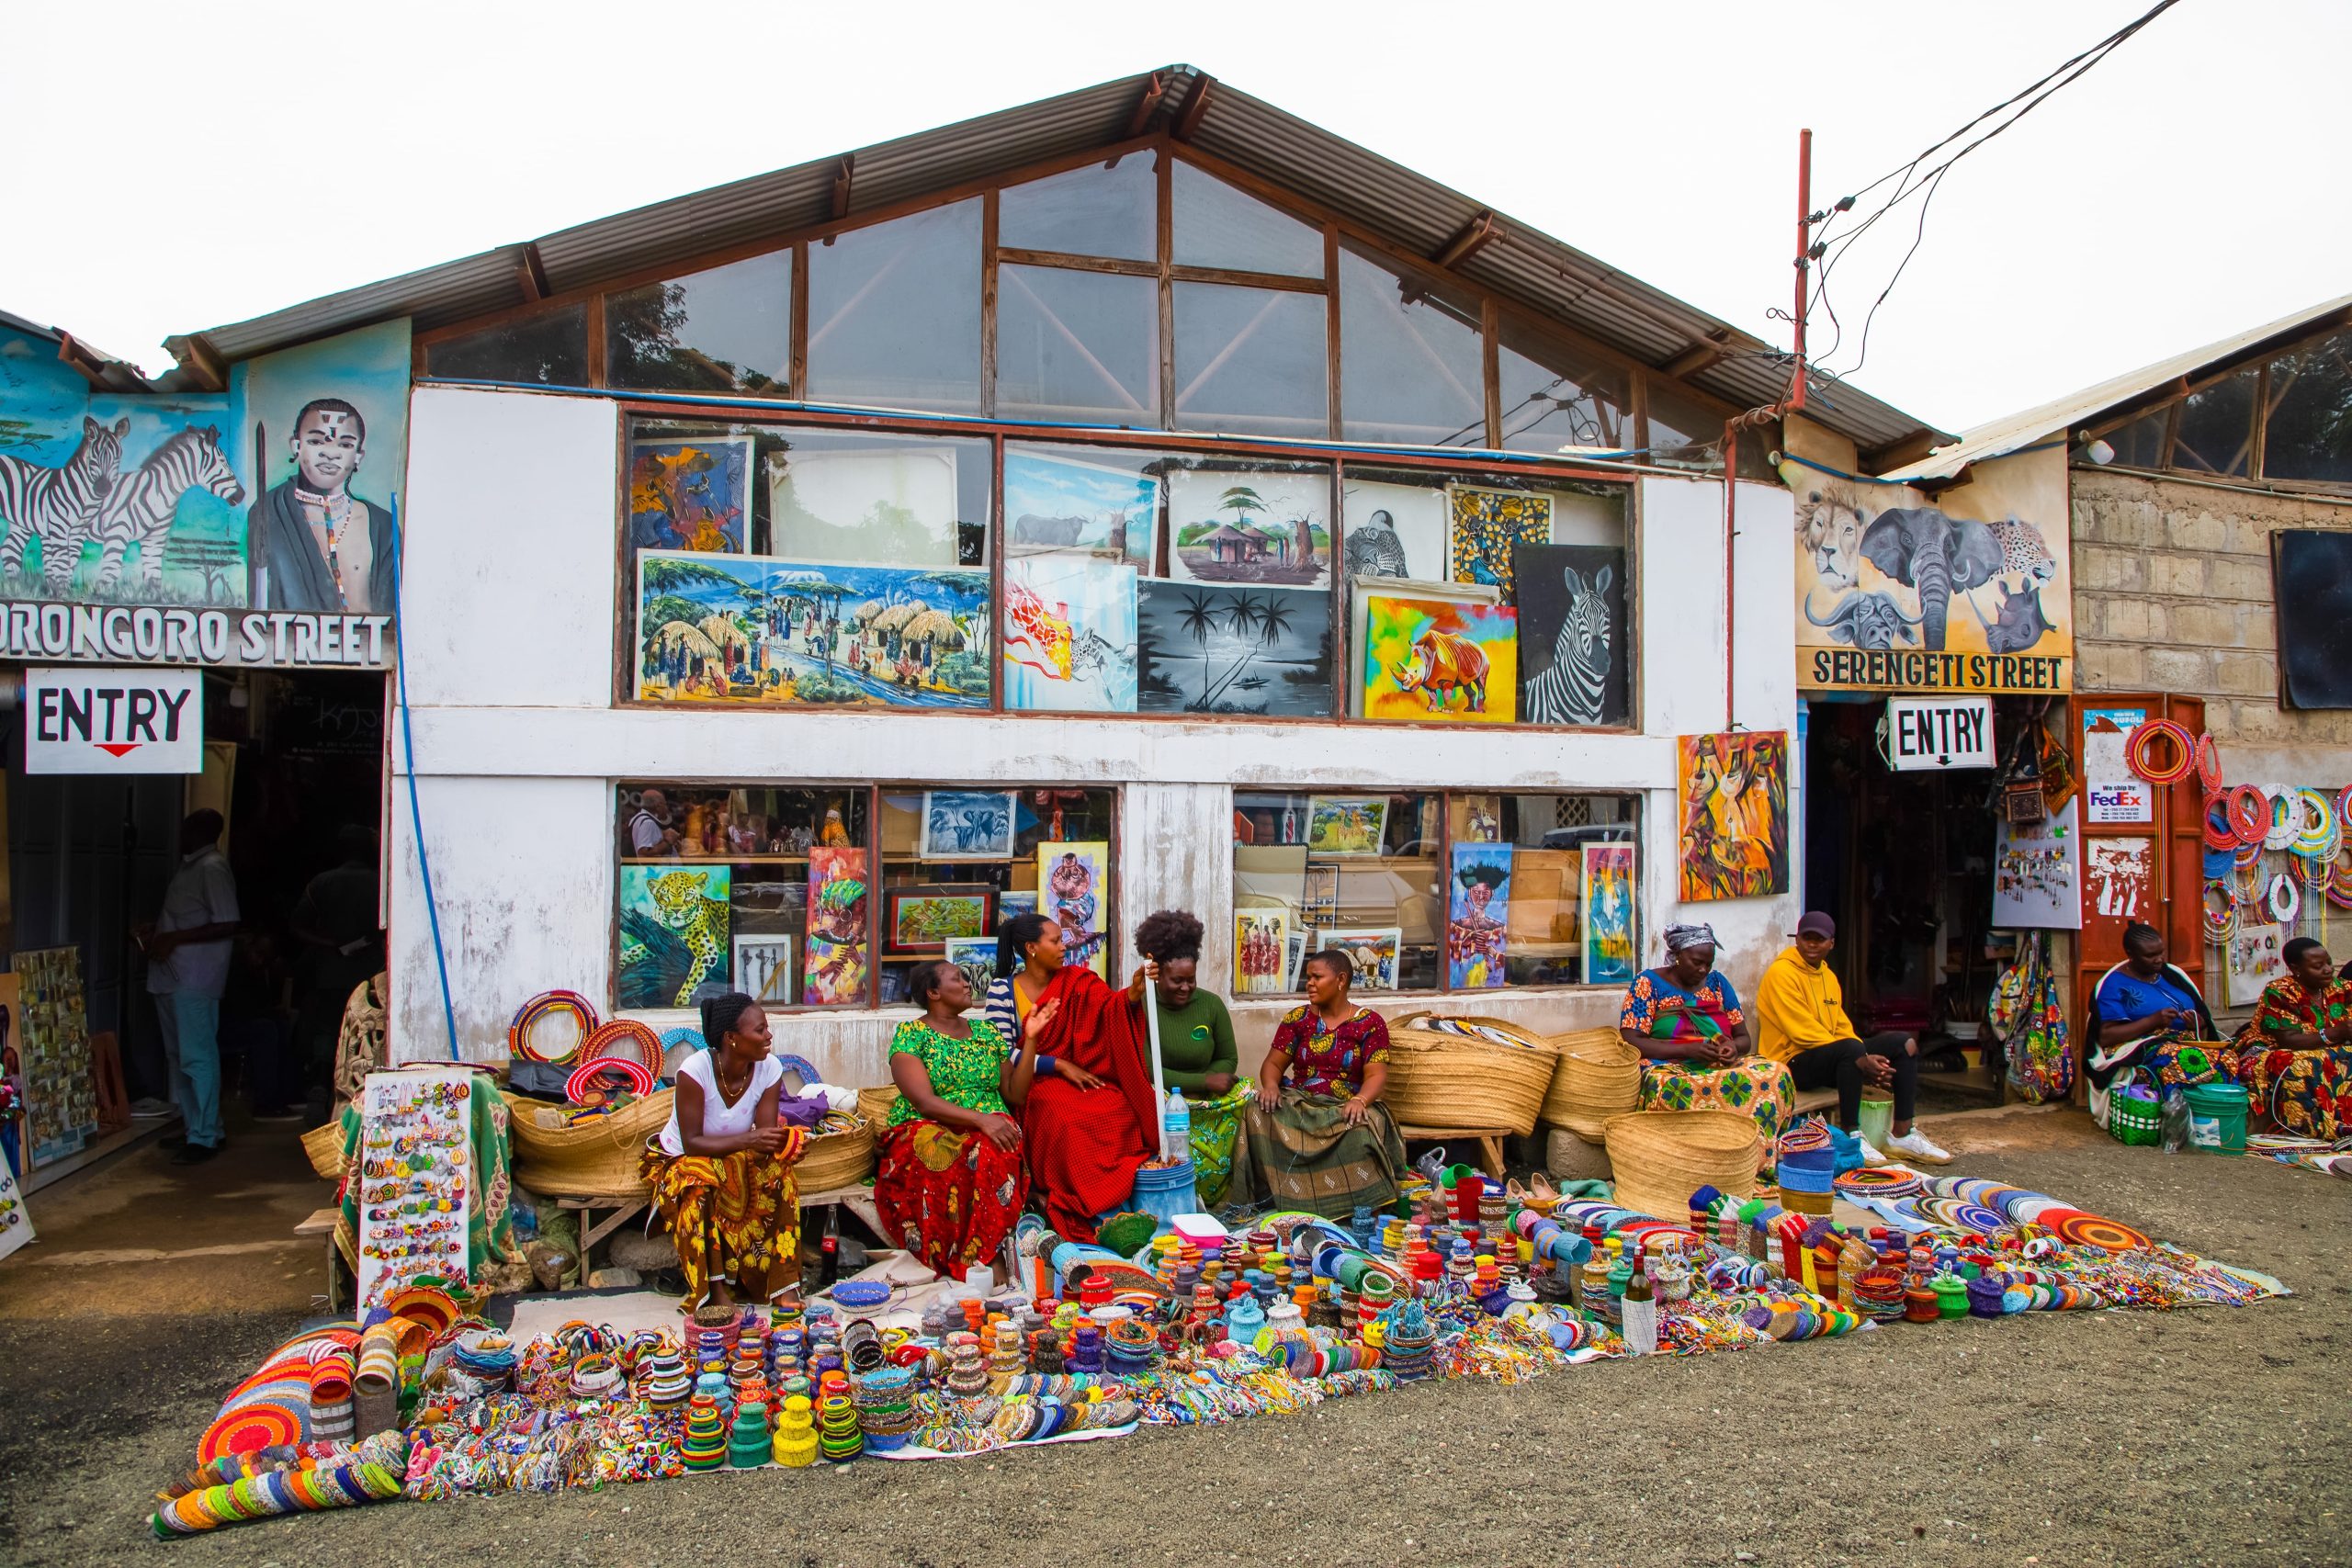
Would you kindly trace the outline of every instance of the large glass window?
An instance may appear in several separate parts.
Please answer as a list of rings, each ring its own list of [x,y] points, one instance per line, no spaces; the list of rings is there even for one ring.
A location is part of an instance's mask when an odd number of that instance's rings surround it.
[[[2165,446],[2171,412],[2169,404],[2107,434],[2105,437],[2115,452],[2114,462],[2124,466],[2146,468],[2160,468],[2165,464]]]
[[[1502,449],[1552,454],[1570,446],[1617,453],[1634,446],[1624,374],[1564,348],[1506,320],[1501,329],[1498,351],[1498,378]]]
[[[808,246],[807,377],[808,397],[831,402],[963,413],[978,412],[981,328],[981,200],[975,198],[847,232]]]
[[[1318,294],[1179,282],[1173,286],[1176,398],[1171,425],[1189,430],[1267,435],[1323,437],[1329,434],[1329,369],[1327,355],[1327,301]]]
[[[999,268],[996,412],[1000,417],[1144,427],[1158,426],[1159,396],[1159,286],[1156,278],[1006,264]]]
[[[745,393],[781,397],[789,395],[791,252],[782,250],[687,276],[611,294],[605,301],[608,382],[614,387]]]
[[[2178,421],[2169,463],[2172,468],[2225,476],[2241,476],[2248,472],[2258,368],[2249,367],[2185,398],[2179,405]]]
[[[1007,248],[1091,255],[1145,262],[1157,261],[1157,183],[1152,154],[1136,152],[1109,165],[1093,164],[1005,188],[1000,196],[999,244]]]
[[[1649,461],[1665,466],[1705,468],[1719,465],[1724,418],[1693,400],[1674,391],[1654,378],[1650,379],[1646,389]]]
[[[1323,232],[1180,159],[1173,164],[1171,181],[1171,254],[1175,265],[1320,278],[1325,276]]]
[[[2269,406],[2265,436],[2264,473],[2267,478],[2330,482],[2352,482],[2352,333],[2326,338],[2269,362]]]
[[[1416,276],[1401,275],[1352,248],[1342,247],[1340,263],[1343,434],[1350,438],[1381,443],[1483,447],[1486,444],[1486,409],[1482,326],[1477,300]]]
[[[586,305],[577,303],[519,317],[470,333],[433,343],[425,347],[425,374],[430,377],[582,387],[589,382]]]
[[[1297,993],[1304,955],[1331,946],[1349,953],[1359,994],[1393,990],[1473,991],[1519,986],[1629,983],[1637,970],[1638,800],[1630,796],[1553,793],[1237,792],[1234,828],[1233,991],[1236,996]]]

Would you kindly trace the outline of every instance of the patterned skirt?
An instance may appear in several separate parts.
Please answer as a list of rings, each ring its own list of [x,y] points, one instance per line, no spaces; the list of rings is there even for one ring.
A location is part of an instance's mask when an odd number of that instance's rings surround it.
[[[1394,1207],[1400,1190],[1398,1181],[1408,1168],[1402,1138],[1385,1104],[1373,1100],[1365,1122],[1352,1126],[1344,1120],[1342,1099],[1285,1088],[1271,1112],[1251,1099],[1245,1112],[1253,1179],[1275,1208],[1309,1212],[1329,1219],[1350,1220],[1359,1205],[1384,1212]]]
[[[1252,1080],[1242,1077],[1223,1096],[1210,1100],[1186,1099],[1190,1118],[1189,1156],[1193,1167],[1196,1196],[1204,1210],[1212,1210],[1226,1200],[1248,1105],[1256,1091]]]
[[[2352,1132],[2352,1048],[2290,1050],[2250,1043],[2240,1050],[2237,1075],[2249,1092],[2250,1126],[2259,1131],[2266,1117],[2279,1130],[2291,1134],[2331,1141]]]
[[[911,1120],[882,1132],[874,1197],[883,1229],[934,1272],[948,1274],[994,1258],[1019,1216],[1029,1188],[1022,1145],[1007,1152],[979,1132],[925,1120]]]
[[[640,1171],[652,1189],[653,1203],[669,1224],[686,1280],[688,1304],[702,1303],[715,1280],[748,1280],[773,1292],[798,1279],[799,1206],[792,1167],[806,1147],[806,1134],[794,1129],[783,1150],[774,1155],[746,1148],[720,1156],[667,1155],[657,1141],[648,1141]]]
[[[2241,1068],[2237,1051],[2218,1042],[2188,1040],[2166,1036],[2150,1039],[2143,1047],[2132,1066],[2154,1076],[2160,1094],[2164,1089],[2204,1084],[2219,1084],[2235,1081]]]
[[[1754,1055],[1725,1065],[1714,1066],[1689,1060],[1643,1061],[1637,1110],[1728,1110],[1751,1117],[1762,1132],[1768,1152],[1795,1114],[1795,1085],[1786,1065]]]

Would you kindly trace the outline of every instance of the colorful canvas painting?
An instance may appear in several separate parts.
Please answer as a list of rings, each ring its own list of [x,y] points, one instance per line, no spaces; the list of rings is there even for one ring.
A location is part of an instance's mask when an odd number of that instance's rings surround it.
[[[790,1006],[797,1000],[792,986],[792,937],[780,934],[738,935],[733,938],[732,987],[765,1005]]]
[[[887,948],[895,953],[940,951],[948,940],[978,938],[991,931],[989,888],[975,886],[892,888],[886,894]]]
[[[1506,954],[1514,845],[1505,844],[1453,845],[1451,852],[1446,953],[1450,987],[1457,990],[1498,987],[1507,984]]]
[[[1788,745],[1785,732],[1737,732],[1680,737],[1679,744],[1680,898],[1687,902],[1780,895],[1789,888]]]
[[[1042,892],[1038,912],[1058,923],[1064,939],[1064,963],[1086,966],[1108,977],[1109,845],[1104,841],[1044,841],[1037,846],[1037,865]]]
[[[862,848],[812,847],[807,887],[806,925],[807,935],[802,999],[808,1005],[834,1005],[864,1001],[868,970],[868,876],[866,851]]]
[[[1161,487],[1158,477],[1015,447],[1008,450],[1004,458],[1002,514],[1008,521],[1009,553],[1014,556],[1065,551],[1092,555],[1148,570],[1152,564]]]
[[[685,1008],[695,1005],[701,996],[725,990],[730,982],[731,867],[626,864],[619,867],[619,965],[616,987],[622,1008]]]
[[[638,694],[640,701],[928,707],[986,707],[989,695],[987,573],[807,564],[704,552],[639,551]]]
[[[908,569],[979,567],[983,562],[983,512],[967,520],[962,515],[956,448],[941,443],[916,440],[899,447],[880,444],[815,449],[796,446],[769,458],[767,469],[773,553],[796,559],[885,563]]]
[[[1129,566],[1080,555],[1012,557],[1005,563],[1004,652],[1006,706],[1016,709],[1096,713],[1136,711],[1136,574]]]
[[[1448,502],[1446,489],[1350,479],[1344,486],[1343,570],[1350,577],[1431,581],[1444,577]]]
[[[1022,914],[1038,913],[1040,896],[1036,889],[1016,891],[1006,891],[1000,894],[998,899],[998,918],[1000,924]]]
[[[1485,723],[1514,722],[1518,675],[1517,612],[1510,606],[1468,604],[1371,594],[1366,597],[1360,707],[1364,716],[1376,719],[1419,719]]]
[[[1230,587],[1147,579],[1139,582],[1136,647],[1138,710],[1144,712],[1330,717],[1333,714],[1333,634],[1331,596],[1329,592]]]
[[[1016,808],[1015,792],[937,790],[923,795],[919,858],[924,862],[1006,861],[1012,857]]]
[[[743,555],[749,547],[753,438],[720,435],[686,440],[648,439],[630,442],[629,538],[634,547]]]
[[[89,1046],[79,947],[17,952],[13,960],[18,992],[18,1011],[14,1034],[26,1104],[28,1170],[78,1152],[97,1132],[98,1119]]]
[[[1275,994],[1291,987],[1288,957],[1294,938],[1288,909],[1279,907],[1237,909],[1233,954],[1234,995]]]
[[[994,976],[997,953],[997,943],[994,936],[979,938],[956,938],[946,941],[943,954],[944,961],[956,966],[972,988],[976,1000],[984,996]]]
[[[1170,570],[1172,578],[1213,582],[1311,588],[1329,586],[1331,557],[1329,479],[1322,475],[1274,472],[1183,470],[1170,476],[1169,488],[1170,527]]]
[[[1456,485],[1450,492],[1451,519],[1447,576],[1457,582],[1488,584],[1499,589],[1504,600],[1515,602],[1514,551],[1521,546],[1549,544],[1552,533],[1553,502],[1549,496]]]
[[[1376,856],[1382,852],[1389,799],[1385,796],[1311,795],[1306,828],[1306,846],[1310,854],[1321,856]]]
[[[1353,969],[1352,987],[1359,990],[1392,990],[1396,988],[1402,934],[1401,928],[1400,927],[1327,929],[1314,932],[1317,951],[1338,950],[1347,954]]]
[[[1606,843],[1583,845],[1579,906],[1582,912],[1582,982],[1588,985],[1631,984],[1637,975],[1634,886],[1636,850],[1633,844]]]
[[[1611,546],[1519,546],[1514,558],[1521,659],[1519,716],[1525,723],[1576,726],[1617,726],[1628,722],[1630,692],[1624,550]]]

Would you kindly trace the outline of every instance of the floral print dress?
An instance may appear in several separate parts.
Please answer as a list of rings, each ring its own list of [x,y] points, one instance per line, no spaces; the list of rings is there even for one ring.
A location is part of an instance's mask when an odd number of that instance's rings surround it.
[[[2331,981],[2316,997],[2306,991],[2301,980],[2290,976],[2271,982],[2263,992],[2255,1014],[2237,1037],[2238,1077],[2249,1091],[2250,1111],[2257,1119],[2266,1112],[2279,1130],[2296,1135],[2331,1141],[2352,1132],[2352,1046],[2291,1047],[2277,1042],[2293,1034],[2320,1034],[2352,1016],[2352,982]]]
[[[1696,1060],[1644,1058],[1637,1110],[1727,1110],[1753,1118],[1762,1134],[1769,1152],[1795,1112],[1795,1087],[1787,1065],[1753,1055],[1720,1066]],[[1679,1042],[1708,1038],[1731,1032],[1745,1021],[1740,1001],[1729,980],[1713,971],[1695,988],[1684,988],[1659,970],[1649,969],[1636,976],[1621,1010],[1620,1027],[1642,1037]]]

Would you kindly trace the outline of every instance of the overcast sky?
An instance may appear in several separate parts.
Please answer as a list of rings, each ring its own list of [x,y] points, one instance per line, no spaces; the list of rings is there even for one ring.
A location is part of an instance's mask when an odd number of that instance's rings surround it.
[[[1174,62],[1187,62],[1474,197],[1760,336],[1784,343],[1792,236],[1797,128],[1815,129],[1817,198],[1868,183],[2143,10],[2152,0],[1679,4],[1104,6],[601,4],[193,5],[130,2],[19,8],[10,18],[10,219],[0,230],[0,305],[161,371],[164,339],[695,189]],[[1916,259],[1879,316],[1857,384],[1929,422],[1958,430],[2352,289],[2342,105],[2352,13],[2345,0],[2184,0],[2088,75],[1961,164],[1942,186]],[[1913,233],[1891,219],[1841,268],[1840,310],[1866,309]]]

